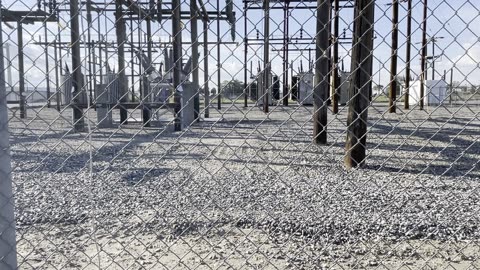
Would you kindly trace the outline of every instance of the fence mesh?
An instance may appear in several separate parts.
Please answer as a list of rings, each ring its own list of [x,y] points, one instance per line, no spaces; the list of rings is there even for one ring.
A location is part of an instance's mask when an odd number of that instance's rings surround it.
[[[478,1],[416,0],[269,0],[173,0],[169,1],[97,0],[2,0],[1,4],[0,111],[0,269],[480,269],[479,193],[480,71],[478,61],[480,54]]]

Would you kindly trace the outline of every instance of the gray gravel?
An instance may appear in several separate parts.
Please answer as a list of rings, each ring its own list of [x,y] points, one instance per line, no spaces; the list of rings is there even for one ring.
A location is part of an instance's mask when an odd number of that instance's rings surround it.
[[[479,187],[480,171],[478,162],[480,154],[478,106],[464,107],[430,108],[425,112],[413,110],[390,115],[382,104],[370,108],[367,167],[360,170],[347,171],[343,168],[346,110],[336,116],[330,115],[329,146],[316,146],[311,143],[311,107],[276,108],[267,118],[258,109],[233,107],[222,114],[213,114],[219,121],[200,122],[184,132],[173,133],[166,120],[160,127],[144,129],[135,124],[120,128],[93,130],[90,143],[87,133],[77,134],[68,133],[70,116],[68,110],[60,116],[52,109],[38,109],[35,117],[22,122],[15,118],[11,119],[11,140],[14,171],[16,214],[21,253],[29,250],[26,243],[34,242],[39,244],[23,257],[24,268],[49,268],[49,264],[34,265],[31,260],[36,256],[47,258],[54,264],[62,261],[79,263],[68,267],[79,268],[86,265],[78,258],[82,252],[74,252],[70,256],[53,256],[66,253],[58,250],[38,251],[41,242],[65,244],[64,237],[74,242],[75,249],[92,247],[87,243],[99,235],[128,242],[127,237],[133,237],[142,243],[155,243],[149,236],[170,243],[179,250],[191,249],[178,243],[194,243],[195,236],[214,242],[229,239],[234,232],[246,239],[238,250],[251,251],[250,257],[260,256],[265,268],[312,267],[333,267],[331,262],[342,258],[344,267],[377,267],[393,257],[400,263],[408,262],[394,244],[418,243],[417,249],[427,252],[420,242],[438,243],[438,250],[444,250],[460,243],[477,243],[480,237],[478,216],[480,212]],[[456,265],[469,267],[480,260],[477,253],[476,257],[464,256]],[[255,249],[262,246],[280,250],[283,255],[265,254]],[[89,173],[89,145],[93,150],[92,174]],[[385,246],[385,254],[373,250],[380,244]],[[205,264],[219,261],[208,254]],[[196,243],[211,253],[213,248],[206,244]],[[101,246],[108,250],[109,244],[100,239]],[[182,260],[174,257],[169,261],[176,263]],[[269,239],[268,244],[261,241],[262,237]],[[251,261],[240,256],[238,261]],[[432,258],[438,255],[433,248]]]

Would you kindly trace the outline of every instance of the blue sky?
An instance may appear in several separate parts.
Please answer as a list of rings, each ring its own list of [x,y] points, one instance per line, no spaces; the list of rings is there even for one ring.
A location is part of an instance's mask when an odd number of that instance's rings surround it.
[[[472,2],[464,1],[429,0],[428,36],[445,37],[437,42],[437,55],[441,55],[436,63],[436,78],[440,77],[444,70],[454,69],[454,80],[463,82],[463,84],[480,84],[480,74],[477,62],[480,58],[479,29],[480,21],[479,12]],[[387,84],[389,79],[388,70],[390,65],[391,19],[392,11],[388,0],[376,0],[375,27],[376,37],[375,42],[374,83]],[[237,21],[236,26],[236,44],[221,46],[221,60],[222,64],[221,75],[222,80],[243,79],[244,27],[244,20],[242,12],[243,4],[240,0],[234,0]],[[45,54],[41,47],[31,43],[44,35],[41,23],[25,26],[26,77],[29,84],[41,86],[45,85]],[[300,28],[304,28],[303,37],[315,37],[315,10],[301,10],[292,10],[290,14],[290,33],[292,37],[299,37]],[[415,44],[421,41],[421,27],[423,7],[423,1],[413,0],[412,69],[414,79],[419,73],[420,67],[419,51],[422,44]],[[399,75],[404,75],[405,67],[406,3],[400,3],[399,42]],[[248,36],[252,39],[256,34],[256,29],[263,33],[264,16],[262,10],[249,10],[248,15]],[[113,12],[100,16],[101,33],[110,41],[115,41],[115,31],[113,25]],[[283,26],[283,10],[271,10],[271,37],[281,37]],[[214,21],[210,24],[209,41],[216,41],[216,34],[219,33],[223,41],[231,41],[229,25],[223,20],[218,30]],[[301,59],[305,69],[308,65],[308,46],[314,51],[314,46],[303,45],[298,47],[305,49],[304,52],[291,52],[288,57],[294,61],[293,69],[298,70]],[[165,20],[162,25],[153,24],[153,39],[165,41],[170,37],[171,23]],[[211,45],[209,59],[210,87],[216,87],[217,74],[216,59],[216,46]],[[2,1],[4,6],[16,10],[36,10],[36,1],[28,0],[20,1]],[[352,28],[353,9],[342,9],[340,14],[341,18],[340,29],[346,28],[348,37]],[[263,59],[263,47],[251,45],[248,51],[248,68],[252,60],[255,71],[258,61]],[[4,41],[11,44],[11,55],[16,56],[16,32],[3,25]],[[271,52],[270,57],[275,74],[282,74],[282,61],[279,52]],[[63,41],[69,40],[68,13],[64,12],[60,24],[63,29],[61,33]],[[348,70],[350,45],[343,45],[340,53]],[[58,26],[54,23],[48,23],[48,40],[53,40]],[[184,21],[183,41],[190,41],[190,26],[188,21]],[[145,24],[139,25],[135,22],[133,36],[138,39],[138,31],[145,33]],[[14,83],[18,78],[16,67],[16,58],[12,58]],[[94,26],[91,30],[95,40],[97,33],[97,17],[94,13]],[[216,1],[206,1],[208,10],[216,10]],[[113,68],[116,64],[116,59],[112,54],[109,63]],[[182,3],[182,10],[189,10],[188,1]],[[49,58],[53,70],[53,50],[50,50]],[[155,54],[156,62],[164,61],[159,54]],[[189,45],[184,45],[185,55],[190,52]],[[70,55],[64,54],[64,60],[70,63]],[[224,9],[224,0],[220,0],[220,9]],[[83,30],[86,30],[86,22],[82,21]],[[431,56],[431,43],[427,48]],[[433,70],[428,69],[429,79]],[[199,34],[203,31],[199,23]],[[201,81],[204,72],[200,70]],[[82,52],[82,57],[86,57],[86,52]],[[307,3],[300,3],[297,5],[307,5]],[[201,62],[200,69],[204,68]],[[199,52],[203,52],[202,46]]]

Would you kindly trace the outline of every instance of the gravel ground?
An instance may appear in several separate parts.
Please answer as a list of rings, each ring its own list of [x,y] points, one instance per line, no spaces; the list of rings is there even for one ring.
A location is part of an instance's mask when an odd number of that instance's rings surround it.
[[[28,120],[20,121],[13,113],[10,121],[19,259],[22,269],[99,269],[156,269],[173,268],[228,269],[288,268],[295,269],[397,269],[403,266],[407,269],[480,269],[479,193],[480,123],[478,106],[433,108],[423,111],[414,110],[388,114],[386,105],[376,104],[369,112],[368,156],[366,168],[346,172],[343,166],[346,119],[346,109],[336,116],[329,114],[329,145],[319,147],[311,143],[312,126],[311,121],[312,107],[273,108],[268,117],[257,109],[224,105],[223,113],[212,112],[212,120],[201,122],[182,132],[172,132],[168,117],[151,129],[135,124],[109,129],[96,129],[93,121],[91,138],[85,133],[70,133],[70,111],[59,114],[52,109],[30,109]],[[97,119],[92,111],[89,119]]]

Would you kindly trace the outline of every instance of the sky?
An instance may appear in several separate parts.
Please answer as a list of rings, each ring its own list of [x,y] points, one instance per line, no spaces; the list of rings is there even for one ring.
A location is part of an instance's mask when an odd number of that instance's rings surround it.
[[[448,1],[444,0],[429,0],[427,34],[438,38],[436,45],[436,80],[442,77],[445,71],[453,70],[453,79],[465,85],[480,84],[480,70],[478,64],[480,57],[480,46],[479,42],[480,32],[480,13],[473,0]],[[374,84],[388,85],[391,50],[392,8],[389,4],[392,0],[377,0],[375,11],[375,42],[373,79]],[[45,38],[43,24],[37,23],[25,26],[24,35],[24,46],[27,85],[31,87],[44,87],[46,82],[45,58],[49,59],[51,80],[54,84],[53,72],[54,62],[53,48],[46,55],[43,47],[33,44],[36,40]],[[243,80],[245,25],[243,11],[243,1],[233,0],[237,21],[235,25],[236,35],[235,44],[220,45],[221,81],[236,79]],[[247,66],[249,70],[251,61],[255,74],[259,62],[262,67],[264,49],[262,45],[251,45],[258,31],[262,40],[265,15],[262,10],[248,10],[247,19],[247,35],[249,39]],[[315,38],[315,9],[292,9],[289,13],[289,25],[291,38],[300,37],[301,29],[304,38]],[[420,72],[421,25],[423,18],[423,1],[413,0],[412,22],[412,76],[415,80]],[[93,25],[90,30],[95,41],[99,32],[109,41],[115,41],[114,17],[113,12],[93,14]],[[405,74],[405,63],[407,8],[406,3],[401,2],[399,16],[399,34],[398,69],[400,77]],[[3,41],[10,44],[13,84],[17,86],[18,76],[17,40],[16,31],[3,24]],[[60,23],[47,23],[47,38],[51,43],[58,34],[57,27],[61,29],[60,34],[63,41],[69,41],[69,15],[66,11],[61,14]],[[305,71],[308,67],[309,47],[314,58],[314,45],[293,45],[289,46],[304,50],[289,53],[289,60],[293,60],[293,70],[298,72],[301,61]],[[221,20],[219,29],[215,20],[209,23],[209,41],[215,43],[217,32],[223,42],[232,42],[229,23]],[[270,38],[278,38],[283,36],[283,10],[270,10]],[[209,45],[208,70],[210,77],[210,87],[217,87],[217,45]],[[170,37],[171,21],[165,20],[161,23],[153,23],[153,41],[167,41]],[[35,0],[3,0],[3,7],[15,10],[33,10],[37,8]],[[340,8],[340,29],[346,29],[346,36],[351,37],[353,13],[352,8]],[[278,75],[283,74],[281,52],[271,50],[270,55],[273,72]],[[351,48],[349,44],[342,44],[340,54],[346,69],[350,69],[350,56]],[[146,32],[145,23],[133,22],[133,33],[128,33],[136,40]],[[182,35],[183,41],[190,41],[190,20],[184,20]],[[60,62],[70,64],[71,54],[66,49]],[[87,30],[86,13],[82,13],[81,27],[85,35]],[[217,10],[217,1],[205,1],[208,10]],[[110,53],[109,66],[116,68],[117,60],[114,54]],[[292,3],[291,6],[315,6],[315,2]],[[163,62],[163,56],[159,53],[154,53],[154,63]],[[185,57],[191,54],[191,45],[183,45]],[[203,84],[203,62],[200,62],[200,83]],[[189,0],[182,2],[182,10],[189,10]],[[202,41],[202,24],[199,20],[198,31]],[[225,10],[225,0],[220,0],[220,9]],[[200,61],[204,59],[202,46],[200,46]],[[87,52],[82,49],[82,58],[87,60]],[[431,42],[428,46],[428,55],[432,55]],[[271,49],[280,49],[282,45],[272,45]],[[429,68],[427,77],[431,78],[432,69]],[[130,63],[125,71],[130,75]],[[130,62],[130,56],[128,52],[126,62]],[[69,1],[63,1],[67,9]],[[108,3],[112,0],[97,0]],[[84,67],[88,66],[85,60]],[[163,8],[168,8],[166,3]]]

